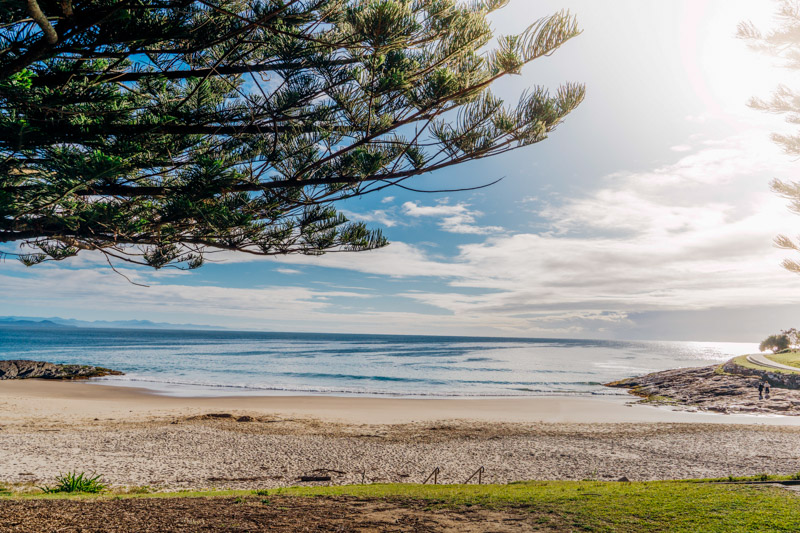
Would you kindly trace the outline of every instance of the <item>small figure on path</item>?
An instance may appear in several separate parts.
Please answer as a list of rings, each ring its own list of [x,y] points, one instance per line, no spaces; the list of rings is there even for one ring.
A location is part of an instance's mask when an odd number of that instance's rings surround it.
[[[763,381],[759,381],[758,387],[759,395],[759,400],[763,400],[764,383]]]
[[[764,387],[764,397],[767,399],[771,398],[770,397],[770,384],[767,382]]]

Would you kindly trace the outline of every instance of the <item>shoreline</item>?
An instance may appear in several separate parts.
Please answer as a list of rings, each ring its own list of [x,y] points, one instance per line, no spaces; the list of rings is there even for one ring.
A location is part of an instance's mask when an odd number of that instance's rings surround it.
[[[140,390],[163,397],[187,398],[252,397],[280,397],[284,396],[364,398],[405,399],[451,399],[455,400],[492,399],[524,399],[542,397],[575,397],[579,398],[602,397],[627,397],[625,393],[598,382],[597,386],[605,392],[559,391],[538,391],[534,394],[514,394],[492,393],[472,394],[446,393],[406,393],[383,391],[363,391],[332,389],[265,388],[244,386],[177,383],[139,379],[111,379],[103,377],[98,379],[86,379],[81,382],[92,385],[103,385]]]
[[[0,382],[0,449],[5,450],[0,466],[0,483],[33,491],[65,472],[94,472],[114,487],[148,487],[154,490],[225,488],[256,489],[295,486],[302,477],[324,472],[332,477],[324,484],[393,483],[421,483],[434,468],[441,468],[440,483],[461,483],[480,466],[485,466],[485,483],[502,483],[530,480],[614,480],[625,477],[631,480],[679,479],[755,475],[765,472],[788,475],[797,472],[796,457],[800,456],[800,417],[750,416],[678,411],[629,403],[632,398],[422,399],[401,399],[305,396],[229,397],[193,398],[160,396],[146,390],[76,382],[24,380]]]
[[[477,422],[556,423],[647,423],[742,424],[800,426],[800,417],[758,414],[725,414],[712,412],[679,410],[664,406],[640,404],[632,396],[549,396],[494,398],[401,398],[318,395],[264,395],[193,397],[189,396],[167,396],[145,388],[110,385],[93,382],[56,381],[31,379],[0,382],[0,425],[37,421],[55,423],[65,420],[82,421],[121,416],[130,421],[150,420],[178,416],[192,416],[224,411],[247,415],[294,416],[337,423],[396,424],[445,420],[461,420]]]

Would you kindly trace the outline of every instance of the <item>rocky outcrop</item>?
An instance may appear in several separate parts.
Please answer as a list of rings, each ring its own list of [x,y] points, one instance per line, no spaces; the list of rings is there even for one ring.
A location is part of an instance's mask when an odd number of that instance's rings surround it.
[[[5,360],[0,362],[0,380],[17,379],[57,379],[61,380],[82,379],[112,375],[123,375],[122,372],[94,366],[53,364],[48,362],[25,360]]]
[[[769,414],[800,415],[800,391],[777,387],[774,382],[769,399],[759,400],[757,386],[761,375],[744,375],[728,373],[723,370],[725,366],[714,366],[668,370],[606,384],[610,387],[628,388],[630,393],[643,398],[640,402],[662,405],[667,405],[686,410],[703,410],[734,414]]]

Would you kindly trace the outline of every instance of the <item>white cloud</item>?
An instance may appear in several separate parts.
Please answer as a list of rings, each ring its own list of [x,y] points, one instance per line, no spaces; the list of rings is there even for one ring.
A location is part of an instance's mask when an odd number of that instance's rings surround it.
[[[393,196],[386,196],[388,197],[384,197],[381,201],[381,203],[385,203],[384,204],[393,202],[395,199],[395,197]]]
[[[405,202],[403,206],[404,212],[409,216],[417,218],[422,217],[440,218],[438,225],[443,231],[461,234],[475,234],[479,235],[505,232],[504,228],[497,226],[480,226],[476,225],[476,219],[484,214],[479,211],[470,209],[470,205],[461,203],[453,205],[442,203],[432,206],[425,206],[412,202]]]
[[[518,202],[516,203],[526,204],[533,203],[537,203],[541,201],[541,199],[537,196],[528,196],[516,201]]]
[[[251,327],[258,327],[259,320],[266,319],[300,323],[318,316],[337,316],[337,300],[349,298],[372,299],[375,295],[358,291],[313,289],[308,287],[274,285],[251,288],[236,288],[210,285],[198,286],[154,282],[149,276],[125,271],[124,273],[138,282],[146,282],[150,287],[144,288],[129,283],[109,269],[71,269],[39,267],[32,278],[0,274],[0,281],[6,305],[17,302],[40,308],[47,313],[54,307],[66,304],[73,314],[106,310],[113,313],[125,313],[131,318],[148,318],[157,314],[172,313],[175,317],[208,316],[217,324],[247,324]],[[4,313],[14,310],[3,306]]]
[[[296,269],[286,268],[277,268],[276,271],[280,273],[290,275],[300,274],[303,272],[301,271]]]
[[[373,222],[381,224],[387,227],[393,227],[399,225],[400,221],[395,218],[391,213],[385,210],[375,210],[365,213],[359,213],[347,210],[340,209],[339,211],[343,214],[350,220],[354,221]]]
[[[374,274],[439,277],[446,280],[450,290],[401,293],[403,297],[445,310],[452,315],[454,324],[463,319],[510,331],[540,331],[544,324],[610,323],[626,324],[631,312],[744,307],[769,301],[770,305],[795,304],[800,278],[781,269],[778,264],[785,253],[771,246],[774,234],[791,231],[800,221],[785,210],[785,202],[768,192],[766,182],[773,175],[791,175],[791,167],[759,131],[749,136],[736,136],[700,146],[697,152],[646,173],[619,173],[606,177],[603,188],[550,205],[540,213],[549,221],[552,232],[492,236],[481,242],[459,246],[459,253],[452,258],[431,257],[415,246],[397,243],[368,257],[322,259],[323,263]],[[463,204],[420,205],[409,202],[403,206],[409,216],[438,218],[461,217],[461,223],[473,223],[476,213]]]
[[[312,265],[342,269],[394,278],[427,277],[435,277],[444,278],[467,275],[466,265],[460,265],[447,258],[431,256],[417,246],[401,242],[392,242],[386,248],[364,252],[327,254],[319,257],[295,255],[287,256],[276,256],[270,259],[279,263],[299,265]]]
[[[707,122],[712,119],[712,114],[708,113],[702,113],[695,115],[688,115],[685,117],[685,121],[697,124],[703,124]]]

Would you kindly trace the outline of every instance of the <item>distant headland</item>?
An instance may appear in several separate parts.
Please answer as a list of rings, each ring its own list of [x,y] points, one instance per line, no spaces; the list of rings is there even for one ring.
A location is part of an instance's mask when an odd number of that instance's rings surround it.
[[[164,323],[147,320],[119,320],[115,321],[101,320],[89,321],[57,317],[0,316],[0,328],[84,328],[107,329],[153,329],[176,330],[227,330],[227,328],[209,325]]]

